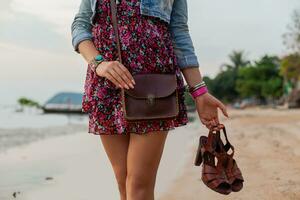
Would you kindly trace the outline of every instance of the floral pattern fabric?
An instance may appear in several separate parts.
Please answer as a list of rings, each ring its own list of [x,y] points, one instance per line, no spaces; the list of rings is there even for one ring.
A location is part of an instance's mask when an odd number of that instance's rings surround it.
[[[140,134],[155,131],[164,131],[173,129],[180,126],[186,125],[188,121],[186,106],[184,100],[184,81],[179,67],[178,67],[172,44],[171,36],[168,30],[168,24],[156,17],[140,15],[140,0],[119,0],[117,3],[117,15],[120,41],[121,45],[122,63],[128,69],[131,74],[146,73],[176,73],[177,79],[177,86],[179,94],[179,115],[174,119],[155,120],[135,122],[129,122],[124,118],[121,97],[121,89],[115,87],[115,86],[108,78],[97,76],[88,65],[84,89],[82,104],[82,108],[89,116],[89,127],[88,132],[98,135],[103,134],[120,134],[135,133]],[[95,18],[96,25],[92,29],[93,38],[92,39],[94,44],[100,53],[108,61],[117,60],[118,56],[117,52],[116,41],[111,19],[110,4],[110,0],[98,0],[97,5],[97,12]]]

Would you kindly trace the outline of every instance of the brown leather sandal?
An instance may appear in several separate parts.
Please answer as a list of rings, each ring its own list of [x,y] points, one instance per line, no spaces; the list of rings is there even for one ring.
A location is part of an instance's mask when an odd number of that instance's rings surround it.
[[[220,131],[217,131],[217,138],[219,138],[219,145],[221,149],[221,151],[226,153],[226,158],[224,162],[225,170],[226,175],[228,180],[231,185],[232,189],[233,192],[237,192],[241,190],[243,188],[243,184],[244,180],[241,172],[234,158],[233,159],[234,153],[234,146],[229,142],[226,131],[225,127],[224,125],[222,129],[225,137],[226,142],[225,146],[220,136]],[[232,152],[232,153],[229,154],[228,152],[231,148]]]
[[[226,159],[226,157],[220,153],[217,152],[215,148],[216,148],[216,141],[215,134],[213,134],[210,130],[209,137],[203,136],[202,135],[199,139],[199,144],[197,153],[194,165],[199,166],[203,160],[202,172],[202,176],[201,178],[205,185],[211,189],[217,192],[222,194],[227,195],[231,192],[231,186],[226,177],[223,166],[224,159]],[[217,158],[217,165],[215,162],[215,158]]]
[[[199,136],[199,139],[197,151],[194,163],[195,166],[200,166],[202,162],[202,158],[201,149],[202,145],[201,147],[201,138],[205,136],[201,136],[200,138]]]

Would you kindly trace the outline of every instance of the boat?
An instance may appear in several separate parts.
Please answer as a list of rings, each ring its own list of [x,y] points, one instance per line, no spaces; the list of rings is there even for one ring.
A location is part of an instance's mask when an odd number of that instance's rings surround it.
[[[44,113],[74,113],[83,114],[82,109],[82,93],[68,92],[60,92],[55,95],[47,101],[46,102],[42,107]]]

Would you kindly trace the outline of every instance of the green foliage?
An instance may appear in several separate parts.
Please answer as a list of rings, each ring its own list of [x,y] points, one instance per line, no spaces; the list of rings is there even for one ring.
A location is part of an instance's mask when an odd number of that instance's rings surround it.
[[[215,81],[208,76],[203,76],[202,78],[204,82],[205,82],[208,89],[209,90],[213,90],[211,89],[215,86],[213,86],[214,82]]]
[[[241,67],[248,66],[246,65],[250,64],[250,60],[249,62],[245,57],[245,55],[244,51],[240,50],[235,50],[229,55],[230,63],[228,64],[224,64],[222,65],[228,69],[234,69],[232,70],[236,71]]]
[[[246,59],[244,51],[233,51],[229,56],[230,62],[222,65],[221,71],[217,75],[215,78],[204,77],[204,81],[206,82],[211,93],[218,98],[226,102],[231,102],[243,98],[255,97],[261,100],[279,98],[284,94],[282,92],[289,93],[291,86],[295,85],[300,79],[300,10],[296,10],[293,14],[292,18],[292,22],[288,27],[288,32],[284,36],[284,42],[288,48],[294,50],[294,53],[284,57],[283,59],[280,59],[276,56],[270,56],[266,55],[256,62],[252,63]]]
[[[273,98],[277,98],[281,96],[283,92],[283,79],[279,73],[280,65],[280,61],[278,57],[274,56],[268,56],[266,55],[258,61],[254,63],[255,64],[244,68],[241,68],[238,73],[238,77],[236,85],[236,89],[241,96],[242,97],[255,97],[261,99]]]
[[[258,79],[256,79],[257,71],[255,67],[253,66],[248,66],[250,67],[240,69],[238,74],[238,78],[236,84],[236,89],[241,97],[249,97],[254,96],[259,98],[261,93],[260,88],[261,82],[260,84]]]
[[[225,102],[230,102],[238,98],[240,96],[239,95],[235,87],[237,78],[237,75],[240,68],[244,68],[245,66],[249,65],[250,61],[248,61],[245,57],[244,51],[234,51],[229,55],[230,63],[224,64],[223,63],[222,68],[223,70],[220,71],[214,79],[209,79],[207,76],[207,78],[203,80],[207,82],[208,88],[212,94],[218,98],[223,100]]]
[[[191,107],[195,106],[194,101],[192,97],[189,93],[188,91],[185,91],[184,95],[185,99],[185,102],[187,106],[191,106]]]
[[[238,97],[238,94],[236,90],[235,91],[236,74],[235,70],[231,68],[232,69],[227,69],[226,71],[222,71],[214,78],[213,83],[211,87],[211,90],[212,94],[218,98],[222,99],[223,101],[228,102],[232,101]]]
[[[268,81],[263,83],[262,86],[262,96],[266,98],[278,98],[282,96],[283,92],[283,82],[282,78],[278,77],[274,77],[268,80]]]
[[[40,106],[37,102],[32,100],[25,97],[22,97],[18,99],[18,103],[22,106],[35,107],[39,108]]]
[[[294,53],[284,57],[281,62],[280,74],[287,78],[287,79],[291,79],[297,81],[300,77],[300,54],[298,53]]]
[[[262,101],[271,99],[276,99],[280,98],[283,94],[283,78],[280,73],[282,61],[276,56],[270,56],[266,55],[257,61],[251,62],[245,59],[243,51],[234,51],[230,56],[231,64],[222,65],[226,67],[217,74],[215,78],[204,76],[203,79],[206,83],[211,94],[226,103],[233,102],[242,98],[255,98]]]

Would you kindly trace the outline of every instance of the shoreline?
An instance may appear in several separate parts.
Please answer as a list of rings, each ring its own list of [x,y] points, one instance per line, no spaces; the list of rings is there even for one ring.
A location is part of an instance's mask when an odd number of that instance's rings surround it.
[[[0,128],[0,153],[4,153],[12,148],[17,148],[20,146],[26,145],[30,145],[31,143],[43,140],[48,140],[46,139],[65,135],[75,134],[74,133],[87,130],[87,126],[83,124],[75,123],[73,124],[59,125],[53,126],[33,128],[33,127],[23,127],[13,129],[11,128]]]
[[[236,149],[235,157],[245,179],[244,187],[242,191],[225,196],[216,193],[207,188],[200,179],[201,168],[193,164],[200,135],[205,135],[209,132],[200,122],[198,118],[183,127],[179,127],[169,132],[162,158],[158,171],[155,192],[156,200],[179,200],[183,199],[196,200],[200,198],[211,200],[250,200],[254,199],[267,200],[291,200],[300,199],[300,132],[300,109],[291,110],[253,108],[243,110],[229,110],[230,119],[220,116],[220,121],[225,125],[229,139]],[[98,136],[89,134],[85,131],[79,130],[75,133],[56,136],[51,137],[8,149],[4,152],[0,152],[0,200],[11,200],[13,192],[21,192],[16,194],[17,198],[23,200],[41,199],[45,200],[60,199],[64,200],[95,199],[100,197],[104,199],[119,199],[117,188],[112,169]]]
[[[0,200],[11,199],[15,191],[18,199],[26,200],[39,199],[47,200],[58,199],[68,200],[85,199],[95,199],[100,196],[104,199],[118,199],[118,194],[117,187],[112,169],[109,161],[101,144],[100,138],[96,135],[90,135],[85,131],[80,130],[76,133],[59,135],[32,142],[31,143],[10,148],[4,152],[0,152],[0,172],[1,176],[0,185]],[[199,130],[199,123],[191,122],[185,126],[170,131],[168,136],[157,176],[157,181],[155,194],[158,199],[166,191],[177,176],[183,173],[183,167],[188,159],[187,154],[191,154],[188,150],[194,133]]]

